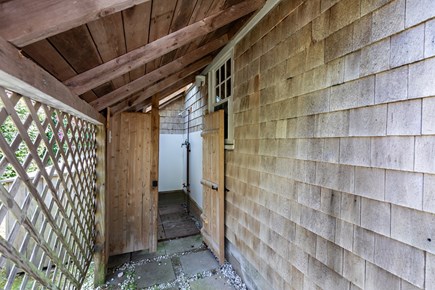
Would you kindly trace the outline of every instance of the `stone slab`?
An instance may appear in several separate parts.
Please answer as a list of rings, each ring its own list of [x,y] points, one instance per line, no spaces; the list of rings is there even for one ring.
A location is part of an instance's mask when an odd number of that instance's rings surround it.
[[[234,287],[230,285],[227,281],[220,276],[219,275],[216,275],[212,276],[197,280],[190,283],[191,289],[194,290],[213,290],[217,289],[222,290],[231,290],[235,289]]]
[[[171,261],[171,260],[167,259],[160,262],[154,262],[143,265],[137,266],[135,269],[136,275],[137,287],[140,289],[154,285],[159,284],[170,282],[174,281],[176,278]]]
[[[180,252],[190,251],[191,250],[200,248],[202,245],[202,239],[201,235],[194,235],[196,236],[192,236],[184,238],[173,240],[163,242],[166,252],[168,255]]]
[[[210,251],[200,251],[202,252],[193,253],[180,257],[181,262],[183,269],[187,276],[191,276],[198,273],[218,268],[219,266],[216,260]]]

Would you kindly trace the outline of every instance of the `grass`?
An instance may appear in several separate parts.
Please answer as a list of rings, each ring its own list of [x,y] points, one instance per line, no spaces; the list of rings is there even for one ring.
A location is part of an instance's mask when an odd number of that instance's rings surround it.
[[[12,285],[11,289],[14,290],[19,290],[22,282],[24,278],[24,275],[22,274],[17,274]],[[0,270],[0,289],[4,289],[7,282],[8,277],[5,269],[4,268]],[[26,289],[31,289],[31,284],[33,284],[29,282],[26,287]]]

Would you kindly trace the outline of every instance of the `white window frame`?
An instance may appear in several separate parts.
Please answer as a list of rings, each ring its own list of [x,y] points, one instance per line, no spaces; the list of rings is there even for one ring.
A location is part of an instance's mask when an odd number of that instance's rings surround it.
[[[234,64],[233,49],[231,49],[219,58],[210,68],[208,75],[208,108],[209,112],[214,112],[216,107],[223,104],[227,102],[228,104],[228,137],[225,141],[225,149],[230,150],[234,149],[234,125],[233,106],[234,84]],[[231,61],[231,95],[220,102],[216,103],[216,71],[223,65],[225,65],[229,58]]]

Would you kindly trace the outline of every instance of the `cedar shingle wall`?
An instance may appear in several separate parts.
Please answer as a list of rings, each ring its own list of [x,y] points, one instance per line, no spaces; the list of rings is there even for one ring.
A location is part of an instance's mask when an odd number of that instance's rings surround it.
[[[202,130],[203,119],[203,115],[204,115],[207,109],[208,100],[207,99],[207,84],[199,88],[194,85],[190,88],[186,95],[185,106],[186,109],[191,109],[190,118],[190,132],[194,132]],[[185,117],[185,123],[185,128],[187,128],[187,117]]]
[[[178,115],[184,110],[184,97],[180,97],[180,98],[173,102],[169,104],[160,110],[160,134],[184,134],[184,120],[183,116]]]
[[[340,1],[324,0],[291,1],[284,0],[240,42],[235,52],[235,90],[234,95],[235,151],[227,151],[226,173],[227,177],[226,234],[228,239],[275,289],[416,289],[420,288],[435,289],[435,90],[435,0],[346,0]]]

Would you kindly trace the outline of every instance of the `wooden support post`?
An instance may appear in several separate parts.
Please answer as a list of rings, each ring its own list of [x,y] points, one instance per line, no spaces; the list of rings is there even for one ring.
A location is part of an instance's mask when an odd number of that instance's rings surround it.
[[[151,218],[150,243],[150,252],[154,252],[157,251],[158,223],[158,184],[159,162],[159,144],[160,126],[159,103],[160,96],[161,95],[157,94],[152,97],[151,122],[151,167],[150,171],[151,179],[151,187],[150,192],[152,200],[151,214]]]
[[[96,183],[97,184],[96,191],[96,210],[95,223],[96,233],[94,259],[95,266],[94,283],[95,287],[105,283],[105,279],[107,271],[108,253],[108,235],[106,217],[107,216],[106,209],[106,133],[106,129],[105,125],[100,125],[98,129],[96,141],[97,143],[97,163],[96,174],[97,178]],[[108,121],[111,116],[107,116]]]

